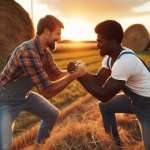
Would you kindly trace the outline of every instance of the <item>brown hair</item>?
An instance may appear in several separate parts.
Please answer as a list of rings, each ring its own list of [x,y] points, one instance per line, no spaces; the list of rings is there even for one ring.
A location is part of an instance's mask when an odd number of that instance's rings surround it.
[[[40,35],[44,32],[45,27],[46,28],[50,30],[50,31],[54,31],[57,26],[62,27],[60,28],[64,28],[64,26],[62,22],[55,17],[51,15],[46,15],[46,16],[40,19],[37,26],[37,33],[35,34]]]

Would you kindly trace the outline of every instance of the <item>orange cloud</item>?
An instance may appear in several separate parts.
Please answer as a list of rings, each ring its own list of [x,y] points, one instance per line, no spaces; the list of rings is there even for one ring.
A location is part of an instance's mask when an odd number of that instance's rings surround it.
[[[124,0],[108,0],[110,1],[102,0],[73,0],[75,1],[67,0],[40,0],[41,3],[44,3],[48,5],[51,10],[59,10],[62,17],[68,18],[72,18],[74,16],[79,16],[86,19],[87,17],[89,21],[94,21],[98,19],[102,20],[106,19],[110,19],[124,18],[130,16],[130,17],[132,16],[133,17],[141,15],[141,16],[150,14],[148,13],[150,12],[145,12],[137,13],[133,11],[133,8],[136,7],[140,6],[145,3],[149,1],[147,0]]]

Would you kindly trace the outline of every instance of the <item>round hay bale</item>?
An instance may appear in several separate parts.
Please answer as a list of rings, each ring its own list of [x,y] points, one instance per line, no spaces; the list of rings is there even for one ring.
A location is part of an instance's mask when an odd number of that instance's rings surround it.
[[[150,51],[150,43],[149,41],[148,51]]]
[[[6,59],[6,58],[13,49],[18,45],[24,41],[31,39],[34,35],[34,29],[33,24],[30,18],[28,13],[23,9],[23,7],[13,0],[0,0],[0,22],[1,20],[0,27],[0,70],[4,63]]]
[[[126,29],[125,33],[124,31],[124,36],[122,44],[124,45],[122,46],[125,46],[135,51],[142,51],[146,49],[150,41],[150,37],[148,32],[144,25],[140,24],[136,24],[132,25]]]

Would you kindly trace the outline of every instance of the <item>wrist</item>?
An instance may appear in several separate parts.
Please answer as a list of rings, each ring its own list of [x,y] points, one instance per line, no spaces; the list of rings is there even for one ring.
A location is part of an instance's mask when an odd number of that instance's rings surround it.
[[[69,74],[73,80],[79,77],[79,76],[78,72],[71,72],[73,73],[69,73]]]

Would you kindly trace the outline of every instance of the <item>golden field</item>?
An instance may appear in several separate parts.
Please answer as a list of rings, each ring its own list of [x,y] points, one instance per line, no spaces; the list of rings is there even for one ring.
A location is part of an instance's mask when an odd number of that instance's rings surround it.
[[[92,97],[77,81],[73,81],[67,88],[56,96],[49,100],[53,104],[60,109],[60,114],[57,122],[52,132],[50,137],[42,147],[42,150],[97,150],[116,150],[117,148],[110,137],[105,134],[102,123],[101,116],[98,106],[99,101]],[[39,123],[39,119],[35,116],[26,112],[22,112],[16,121],[14,133],[13,150],[22,149],[27,150],[31,150],[32,146],[37,130]],[[100,66],[103,58],[99,56],[99,52],[95,48],[90,50],[85,50],[61,51],[61,50],[54,52],[54,59],[57,64],[61,69],[65,69],[69,61],[79,60],[86,63],[86,72],[96,73]],[[143,144],[141,140],[141,136],[137,120],[135,116],[130,114],[116,114],[117,116],[118,126],[119,132],[123,141],[123,145],[124,149],[129,150],[143,150]],[[142,58],[150,68],[150,52],[137,52],[138,56]],[[32,89],[35,91],[37,89]]]

